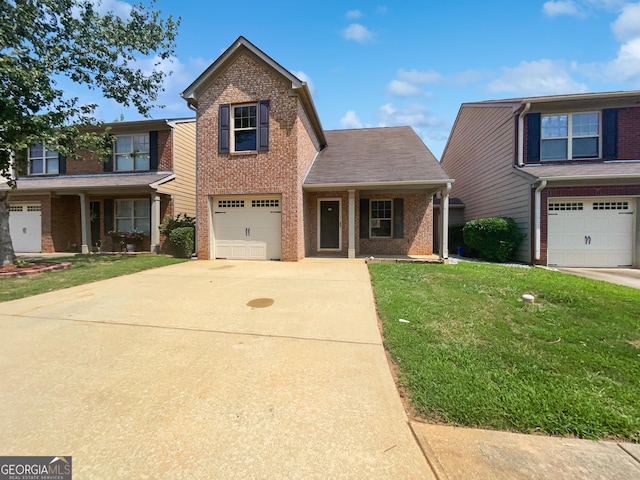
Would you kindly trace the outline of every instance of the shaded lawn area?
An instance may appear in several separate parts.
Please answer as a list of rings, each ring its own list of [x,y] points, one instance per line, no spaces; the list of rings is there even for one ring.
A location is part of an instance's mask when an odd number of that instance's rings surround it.
[[[46,272],[31,276],[0,278],[0,302],[16,299],[51,291],[114,277],[138,272],[144,270],[183,262],[187,260],[160,255],[84,255],[58,258],[51,261],[60,262],[66,261],[72,262],[72,266],[66,269]]]
[[[399,382],[408,391],[417,415],[427,420],[455,425],[572,436],[595,439],[614,438],[640,443],[640,291],[630,288],[538,268],[521,268],[479,263],[462,262],[455,265],[391,264],[370,264],[369,268],[387,348],[399,369]],[[536,296],[535,304],[524,303],[520,298],[525,292]]]

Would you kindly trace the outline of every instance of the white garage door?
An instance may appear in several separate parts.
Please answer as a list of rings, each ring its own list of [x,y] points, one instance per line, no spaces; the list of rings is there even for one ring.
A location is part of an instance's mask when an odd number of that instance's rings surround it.
[[[280,197],[264,196],[252,196],[250,197],[213,197],[212,202],[214,239],[215,258],[238,259],[281,260],[281,201]]]
[[[548,206],[548,264],[552,266],[577,267],[614,267],[631,266],[633,258],[635,200],[630,199],[594,198],[592,199],[549,199]]]
[[[10,204],[9,224],[11,237],[14,251],[21,253],[30,253],[41,252],[41,208],[40,204]]]

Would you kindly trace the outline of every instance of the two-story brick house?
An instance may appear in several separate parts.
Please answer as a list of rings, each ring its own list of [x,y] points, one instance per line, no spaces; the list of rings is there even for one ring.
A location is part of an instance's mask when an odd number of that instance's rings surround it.
[[[462,104],[442,158],[442,165],[456,180],[451,193],[465,202],[464,220],[495,216],[507,216],[515,219],[521,230],[527,237],[519,252],[520,260],[536,264],[558,266],[611,267],[640,265],[640,226],[637,201],[640,194],[640,91],[596,93],[513,99]]]
[[[324,131],[307,85],[243,37],[239,38],[181,94],[197,115],[197,258],[262,259],[296,260],[313,255],[348,256],[386,254],[432,254],[432,196],[441,191],[445,201],[452,181],[411,127]],[[439,251],[446,257],[446,246]]]
[[[176,120],[150,120],[112,123],[106,125],[114,139],[112,155],[105,159],[86,152],[81,159],[66,159],[42,144],[36,144],[29,149],[27,171],[17,173],[17,188],[10,193],[10,229],[14,250],[18,252],[80,252],[121,250],[121,242],[109,232],[139,230],[145,235],[136,248],[148,251],[157,251],[160,241],[159,226],[165,214],[184,212],[194,216],[195,181],[192,173],[190,178],[187,172],[195,170],[195,119],[180,119]],[[177,182],[173,165],[182,166],[186,173]],[[0,188],[7,189],[6,183]],[[180,210],[174,209],[177,203]]]

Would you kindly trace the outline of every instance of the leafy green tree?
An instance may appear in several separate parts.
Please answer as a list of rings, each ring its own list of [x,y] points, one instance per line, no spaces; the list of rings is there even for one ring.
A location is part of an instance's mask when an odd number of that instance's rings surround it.
[[[58,86],[58,80],[66,77],[73,82],[101,92],[104,97],[113,99],[126,107],[134,106],[140,114],[147,116],[156,103],[166,73],[160,69],[160,63],[173,55],[179,20],[171,17],[162,18],[160,10],[154,10],[155,3],[134,5],[125,19],[112,12],[98,13],[99,0],[0,0],[0,175],[6,179],[11,187],[16,187],[11,170],[26,171],[26,149],[35,142],[45,142],[48,148],[71,158],[77,158],[77,152],[92,151],[101,156],[105,153],[105,141],[108,134],[102,129],[92,127],[101,125],[94,115],[96,104],[82,104],[78,98],[68,94]],[[9,231],[8,190],[0,190],[0,264],[16,263]],[[145,71],[138,62],[142,58],[155,58],[152,72]]]

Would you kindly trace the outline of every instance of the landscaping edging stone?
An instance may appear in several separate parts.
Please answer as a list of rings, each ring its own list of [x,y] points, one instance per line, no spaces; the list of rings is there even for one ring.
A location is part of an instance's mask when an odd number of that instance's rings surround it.
[[[6,272],[0,272],[0,278],[8,277],[25,276],[33,275],[45,272],[50,271],[58,270],[70,267],[73,264],[70,262],[59,262],[55,263],[39,263],[33,266],[25,267],[20,267],[14,270]]]

